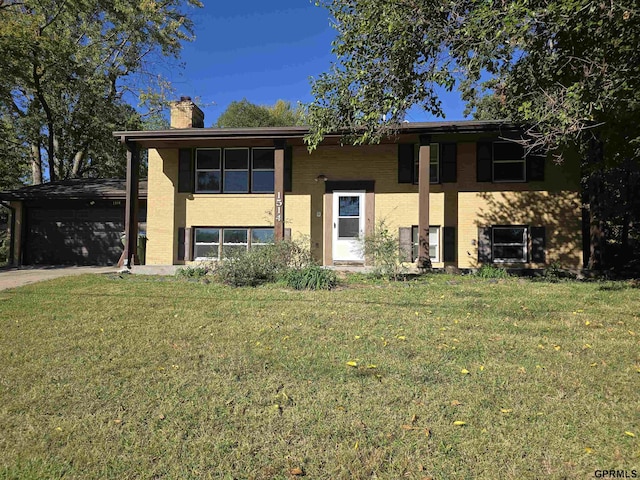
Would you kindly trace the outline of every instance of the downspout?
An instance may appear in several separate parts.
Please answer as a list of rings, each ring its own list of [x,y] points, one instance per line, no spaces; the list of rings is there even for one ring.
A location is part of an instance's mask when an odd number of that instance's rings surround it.
[[[15,239],[15,225],[16,221],[15,217],[16,213],[16,209],[8,203],[4,201],[0,201],[0,204],[10,210],[10,218],[11,216],[10,225],[10,236],[9,253],[8,264],[13,265],[14,261],[15,245],[14,247]]]

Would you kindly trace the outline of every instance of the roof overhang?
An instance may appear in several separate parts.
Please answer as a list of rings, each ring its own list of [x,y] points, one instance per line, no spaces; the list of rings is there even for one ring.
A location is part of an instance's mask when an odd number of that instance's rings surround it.
[[[284,140],[294,144],[303,144],[305,136],[310,132],[308,127],[262,127],[260,128],[197,128],[142,131],[117,131],[112,134],[120,139],[124,143],[134,143],[147,148],[166,148],[209,141],[244,141],[259,142]],[[395,143],[399,137],[409,135],[429,135],[462,133],[512,133],[522,130],[519,126],[505,120],[465,120],[467,121],[403,123],[394,128],[390,128],[390,134],[384,143]],[[349,132],[331,133],[325,136],[325,142],[334,143]]]

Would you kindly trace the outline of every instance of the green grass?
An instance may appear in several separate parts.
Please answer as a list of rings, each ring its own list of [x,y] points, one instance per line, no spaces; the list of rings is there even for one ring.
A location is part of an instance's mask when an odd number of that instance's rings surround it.
[[[593,478],[595,469],[640,469],[640,290],[627,283],[543,283],[512,279],[492,283],[477,278],[436,275],[416,282],[388,283],[362,279],[331,292],[297,292],[276,285],[237,289],[214,284],[143,277],[89,276],[65,278],[0,293],[0,478],[38,479],[45,478],[162,478],[285,479],[298,467],[311,479],[459,479]]]

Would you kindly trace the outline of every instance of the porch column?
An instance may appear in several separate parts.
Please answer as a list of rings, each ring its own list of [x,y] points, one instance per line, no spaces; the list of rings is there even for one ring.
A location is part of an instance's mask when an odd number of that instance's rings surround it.
[[[429,255],[429,203],[430,181],[430,151],[431,135],[420,135],[419,158],[419,165],[418,170],[419,174],[418,183],[419,181],[418,214],[419,215],[418,222],[419,245],[418,268],[431,268],[431,263]]]
[[[127,148],[126,192],[125,219],[125,241],[123,257],[124,264],[129,270],[137,259],[138,216],[139,184],[139,150],[137,144],[127,142],[123,140]]]
[[[274,168],[274,225],[275,241],[283,241],[285,237],[285,187],[284,183],[285,177],[284,173],[285,141],[275,141]]]

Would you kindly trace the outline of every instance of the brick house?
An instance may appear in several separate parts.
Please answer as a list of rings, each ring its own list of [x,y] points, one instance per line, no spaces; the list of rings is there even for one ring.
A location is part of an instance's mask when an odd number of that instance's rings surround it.
[[[342,146],[339,135],[329,136],[310,154],[303,140],[307,131],[305,127],[225,129],[204,128],[203,112],[186,96],[172,105],[171,130],[114,132],[128,147],[128,236],[135,239],[138,149],[149,148],[147,238],[146,262],[150,265],[180,265],[226,255],[286,237],[310,242],[312,253],[322,265],[366,264],[359,240],[383,221],[390,230],[397,233],[408,262],[429,256],[434,267],[474,268],[486,262],[517,268],[540,268],[556,261],[566,268],[581,269],[583,261],[582,228],[578,158],[568,159],[560,167],[548,158],[527,155],[519,144],[506,139],[519,138],[518,126],[499,121],[465,121],[404,124],[398,133],[376,145]]]

